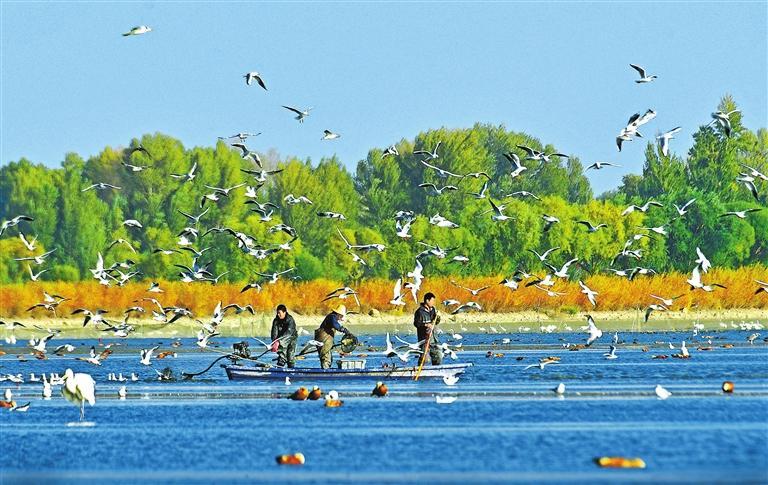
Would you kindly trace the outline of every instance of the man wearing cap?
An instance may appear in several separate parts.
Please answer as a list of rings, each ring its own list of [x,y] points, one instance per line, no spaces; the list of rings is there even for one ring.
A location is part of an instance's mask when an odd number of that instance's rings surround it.
[[[288,313],[285,304],[279,304],[276,309],[276,315],[273,320],[271,330],[272,348],[278,355],[277,365],[281,367],[286,366],[293,368],[295,364],[294,356],[295,352],[298,335],[295,322],[292,316]]]
[[[346,315],[346,306],[340,305],[334,309],[325,317],[320,326],[314,333],[314,339],[324,344],[318,348],[318,352],[320,360],[321,368],[325,369],[330,368],[332,361],[332,348],[334,344],[334,338],[336,330],[342,332],[346,338],[350,338],[354,341],[356,341],[355,337],[342,324],[343,320]]]
[[[442,364],[442,354],[439,348],[439,343],[436,336],[435,326],[439,323],[440,319],[435,307],[435,295],[429,292],[424,295],[423,301],[414,314],[414,325],[417,330],[417,338],[419,342],[422,342],[421,346],[423,351],[425,344],[429,339],[429,353],[432,365],[438,365]],[[422,355],[422,360],[426,357]]]

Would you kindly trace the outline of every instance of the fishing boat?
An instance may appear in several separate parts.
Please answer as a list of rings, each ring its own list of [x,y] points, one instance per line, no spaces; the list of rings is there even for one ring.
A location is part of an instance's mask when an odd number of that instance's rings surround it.
[[[418,371],[418,366],[405,366],[401,367],[393,366],[366,369],[364,365],[340,365],[336,368],[323,369],[319,368],[285,368],[266,365],[252,365],[222,364],[230,380],[249,379],[274,380],[284,380],[287,376],[292,381],[308,380],[312,381],[332,379],[368,379],[380,381],[391,379],[413,379]],[[457,376],[473,365],[469,363],[455,363],[457,364],[433,365],[426,365],[422,369],[418,379],[431,379]]]

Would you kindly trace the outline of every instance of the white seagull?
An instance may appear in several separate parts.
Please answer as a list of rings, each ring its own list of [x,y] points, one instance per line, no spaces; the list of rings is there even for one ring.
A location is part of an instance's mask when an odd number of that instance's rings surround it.
[[[140,364],[147,366],[153,365],[151,363],[151,359],[155,350],[157,350],[157,346],[147,349],[140,349]]]
[[[660,400],[664,400],[668,398],[672,395],[672,393],[664,388],[660,385],[655,386],[655,393]]]
[[[634,64],[630,64],[630,67],[637,71],[640,77],[641,78],[634,81],[639,84],[642,83],[648,83],[652,81],[658,77],[657,75],[648,75],[645,70],[645,69],[638,65]]]
[[[578,283],[582,289],[581,293],[585,294],[590,302],[593,306],[593,307],[596,306],[596,301],[595,297],[600,293],[597,292],[592,290],[588,287],[580,280],[579,279]]]
[[[683,217],[688,211],[688,207],[696,201],[696,200],[697,199],[693,198],[680,207],[675,204],[673,204],[678,214],[678,217]]]
[[[122,36],[135,36],[145,34],[152,31],[152,28],[149,27],[144,25],[140,25],[132,28],[127,32],[122,34]]]
[[[664,156],[668,156],[669,150],[669,141],[674,138],[674,135],[680,131],[681,131],[681,127],[679,126],[665,132],[655,138],[659,141],[659,145]]]
[[[596,340],[601,337],[602,337],[603,333],[596,325],[591,315],[587,315],[588,328],[587,331],[589,335],[586,345],[588,348]]]
[[[253,72],[249,72],[244,75],[245,80],[247,85],[250,86],[255,80],[266,92],[267,88],[263,80],[258,72],[254,71]]]
[[[339,134],[326,129],[323,133],[324,133],[322,138],[320,139],[323,140],[332,140],[340,138],[341,135]]]
[[[311,111],[314,108],[310,107],[303,110],[288,106],[283,105],[282,107],[296,114],[295,119],[299,121],[299,123],[303,123],[305,118],[309,116]]]
[[[404,296],[401,291],[402,286],[402,280],[400,277],[396,282],[393,291],[393,299],[389,303],[393,305],[401,306],[405,305],[403,300]]]

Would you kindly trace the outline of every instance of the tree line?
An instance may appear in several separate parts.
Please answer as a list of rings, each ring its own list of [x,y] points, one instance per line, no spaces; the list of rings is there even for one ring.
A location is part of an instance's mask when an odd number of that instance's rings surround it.
[[[298,237],[289,247],[265,259],[257,259],[238,248],[238,240],[223,232],[212,232],[193,241],[196,248],[212,247],[200,257],[222,281],[256,281],[256,273],[269,273],[295,267],[293,275],[308,280],[322,277],[345,281],[371,277],[396,279],[413,269],[415,256],[425,249],[418,241],[454,249],[447,258],[429,261],[427,275],[482,276],[508,274],[518,269],[539,272],[542,264],[533,252],[559,247],[551,258],[554,264],[579,257],[578,271],[591,273],[640,265],[659,272],[692,270],[696,246],[717,266],[768,265],[768,210],[751,213],[747,218],[721,217],[727,211],[766,206],[768,183],[757,179],[758,200],[736,178],[749,167],[768,173],[768,132],[763,128],[750,132],[735,114],[731,119],[730,137],[717,125],[699,127],[687,155],[663,154],[655,142],[647,142],[642,173],[625,175],[619,188],[595,196],[578,156],[543,163],[527,160],[519,144],[550,153],[556,149],[527,134],[483,123],[466,129],[434,129],[395,143],[396,155],[374,147],[352,174],[336,156],[319,160],[283,158],[274,152],[260,154],[265,170],[281,170],[260,182],[241,169],[254,170],[256,165],[223,140],[212,147],[185,148],[180,141],[163,134],[148,134],[131,141],[129,149],[106,148],[88,160],[69,152],[57,169],[23,159],[0,167],[0,221],[25,213],[35,219],[6,230],[0,240],[0,284],[28,281],[27,262],[12,259],[31,255],[17,234],[38,238],[35,253],[55,249],[44,266],[48,270],[40,279],[70,281],[89,279],[100,252],[107,264],[131,259],[144,279],[179,279],[177,264],[190,265],[191,253],[162,254],[153,250],[177,248],[178,234],[192,223],[182,213],[199,214],[206,187],[228,187],[246,183],[218,201],[205,201],[208,212],[200,219],[200,234],[212,227],[226,227],[245,234],[267,249],[292,240],[285,232],[268,230],[280,222],[295,228]],[[485,176],[441,179],[412,152],[417,148],[431,149],[440,141],[440,158],[429,162],[457,174],[485,172],[490,179],[486,198],[476,198],[486,180]],[[386,251],[361,254],[367,265],[355,261],[337,231],[353,244],[384,243]],[[267,223],[246,203],[246,185],[256,189],[256,200],[278,206]],[[394,216],[397,211],[414,211],[409,239],[397,237]],[[635,234],[648,234],[632,246],[643,250],[641,260],[614,259]],[[417,185],[423,182],[456,185],[459,190],[433,197]],[[520,177],[510,178],[511,165],[505,154],[516,153],[528,168]],[[512,218],[501,223],[490,220],[488,196]],[[629,204],[642,205],[652,199],[664,205],[621,215]],[[436,213],[457,224],[459,228],[438,227],[428,222]],[[196,163],[196,177],[185,183],[169,175],[187,173]],[[286,195],[306,196],[313,204],[286,204]],[[345,214],[345,221],[317,217],[320,210]],[[591,234],[579,220],[608,225]],[[82,191],[97,181],[121,188]],[[683,218],[673,208],[696,198]],[[736,106],[727,95],[717,108],[727,112]],[[544,214],[557,217],[561,221],[545,231]],[[663,226],[667,236],[640,229]],[[141,222],[141,229],[122,224],[128,218]],[[124,244],[108,245],[117,238],[129,241],[136,253]],[[136,173],[124,164],[150,167]],[[537,196],[506,196],[523,190]],[[466,262],[453,261],[454,254],[468,257]]]

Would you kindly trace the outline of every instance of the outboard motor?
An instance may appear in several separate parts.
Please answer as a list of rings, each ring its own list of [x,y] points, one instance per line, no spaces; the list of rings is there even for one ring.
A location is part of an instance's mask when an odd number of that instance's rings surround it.
[[[244,341],[233,343],[233,349],[232,356],[230,357],[233,361],[237,361],[238,358],[242,358],[249,359],[251,356],[248,343]]]

